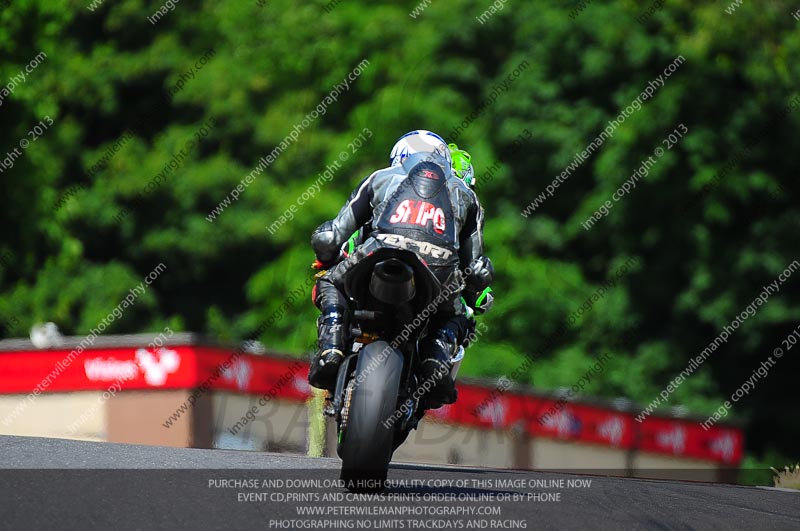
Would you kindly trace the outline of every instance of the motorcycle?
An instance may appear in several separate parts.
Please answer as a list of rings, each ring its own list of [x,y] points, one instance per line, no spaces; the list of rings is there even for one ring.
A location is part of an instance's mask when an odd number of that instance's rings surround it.
[[[337,452],[342,461],[340,478],[350,492],[375,492],[383,489],[393,453],[416,427],[430,405],[425,386],[431,382],[420,382],[415,370],[419,360],[419,340],[426,334],[427,320],[420,317],[433,315],[442,284],[414,252],[405,249],[386,247],[377,250],[352,267],[345,276],[343,290],[354,305],[350,338],[338,373],[335,390],[327,399],[323,413],[335,419],[338,433]],[[448,377],[455,380],[465,352],[461,345],[450,360]]]

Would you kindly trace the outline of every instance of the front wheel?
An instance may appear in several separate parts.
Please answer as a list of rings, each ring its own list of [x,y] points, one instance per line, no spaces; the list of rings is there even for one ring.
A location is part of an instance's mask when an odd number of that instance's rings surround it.
[[[349,491],[379,491],[383,489],[393,451],[394,429],[394,418],[403,367],[403,356],[384,341],[375,341],[363,347],[360,353],[345,400],[339,445],[339,454],[342,460],[341,477]]]

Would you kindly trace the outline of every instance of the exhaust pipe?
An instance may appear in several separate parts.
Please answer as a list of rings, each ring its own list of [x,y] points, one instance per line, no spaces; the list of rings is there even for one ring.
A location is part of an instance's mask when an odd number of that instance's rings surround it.
[[[398,259],[393,258],[379,262],[374,266],[369,287],[371,294],[380,301],[387,304],[400,304],[410,301],[416,294],[413,270],[409,265]]]

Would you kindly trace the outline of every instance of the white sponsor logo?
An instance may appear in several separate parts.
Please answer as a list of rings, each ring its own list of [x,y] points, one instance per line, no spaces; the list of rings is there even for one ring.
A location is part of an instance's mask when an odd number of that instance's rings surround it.
[[[131,360],[119,360],[112,358],[89,358],[84,361],[84,369],[87,379],[91,381],[103,381],[130,380],[136,378],[139,373],[139,367],[135,361]]]
[[[579,433],[581,428],[580,421],[567,410],[565,410],[550,418],[545,421],[545,427],[556,430],[560,437],[567,437],[575,435]]]
[[[622,440],[624,433],[624,423],[620,417],[614,416],[600,425],[598,430],[601,437],[609,441],[613,445],[618,445]]]
[[[388,245],[412,251],[416,253],[422,254],[445,260],[449,258],[453,253],[452,251],[429,243],[416,240],[399,235],[389,234],[379,234],[375,237]]]
[[[506,414],[508,409],[504,400],[498,398],[480,408],[478,415],[479,419],[486,421],[490,421],[494,427],[503,426],[506,420]]]
[[[306,394],[311,394],[312,389],[305,378],[295,377],[293,380],[293,385],[295,389],[301,393]]]
[[[253,374],[253,370],[249,361],[236,359],[229,368],[223,370],[222,375],[224,380],[230,382],[235,381],[238,389],[243,390],[247,388]]]
[[[687,437],[687,433],[685,429],[679,426],[675,426],[673,430],[669,432],[659,432],[656,438],[657,443],[661,446],[671,450],[673,453],[678,454],[683,453]]]
[[[713,440],[711,447],[712,452],[719,455],[728,463],[733,457],[735,446],[735,440],[732,434],[726,431],[723,435]]]
[[[123,360],[110,357],[101,357],[89,358],[84,361],[84,372],[89,381],[101,381],[132,380],[143,374],[147,383],[156,386],[164,385],[168,374],[174,373],[180,365],[180,356],[176,351],[169,349],[157,349],[156,355],[143,348],[135,351],[135,360]]]
[[[389,222],[393,224],[399,223],[426,226],[429,222],[433,222],[433,226],[436,233],[443,234],[446,226],[446,217],[442,208],[426,202],[406,199],[401,202],[396,208],[395,213],[390,217]]]
[[[141,369],[143,370],[145,379],[149,385],[158,386],[164,385],[168,375],[177,371],[181,361],[180,356],[176,351],[169,349],[157,349],[157,354],[154,354],[145,349],[141,348],[136,351],[136,359]]]

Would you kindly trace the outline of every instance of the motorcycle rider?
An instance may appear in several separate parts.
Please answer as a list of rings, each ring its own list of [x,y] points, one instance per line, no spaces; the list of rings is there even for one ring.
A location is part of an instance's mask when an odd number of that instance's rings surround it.
[[[493,306],[493,296],[491,287],[487,286],[482,292],[475,292],[468,290],[462,291],[462,300],[465,306],[466,314],[469,320],[469,329],[474,330],[475,326],[473,314],[483,314]],[[449,143],[448,147],[451,155],[451,167],[456,176],[466,183],[470,189],[475,190],[476,180],[470,154],[466,151],[459,149],[455,143]],[[367,238],[372,231],[371,226],[371,217],[363,226],[356,230],[342,246],[342,256],[347,256],[353,253]],[[390,165],[394,166],[400,163],[399,157],[390,157]],[[468,344],[464,343],[465,349]]]
[[[481,293],[491,283],[493,272],[490,260],[483,256],[482,225],[483,212],[475,194],[453,171],[450,149],[440,136],[424,129],[404,134],[396,143],[390,155],[390,167],[376,171],[361,182],[335,218],[320,225],[312,235],[311,241],[317,260],[317,266],[328,270],[318,281],[313,294],[314,302],[322,312],[318,321],[318,349],[312,361],[309,377],[309,384],[324,389],[333,389],[349,331],[349,304],[340,287],[347,271],[362,258],[382,246],[410,245],[444,286],[460,280],[460,271],[470,272],[464,279],[465,293]],[[437,382],[430,395],[439,399],[442,404],[455,402],[455,391],[452,380],[445,376],[449,371],[449,360],[466,335],[470,324],[456,290],[453,295],[442,303],[430,319],[429,332],[420,343],[420,377]],[[342,254],[341,247],[351,233],[371,220],[370,235],[361,246],[339,263]]]
[[[467,151],[459,149],[455,143],[450,143],[448,146],[451,156],[451,163],[453,171],[470,189],[475,190],[476,180],[474,173],[474,169],[471,163],[471,156]],[[467,307],[467,313],[471,318],[471,312],[482,314],[489,310],[493,304],[493,298],[492,291],[490,286],[486,286],[482,291],[478,292],[471,290],[465,290],[462,294],[462,299]],[[481,208],[481,217],[483,217],[483,212]],[[475,327],[472,321],[470,326]]]

